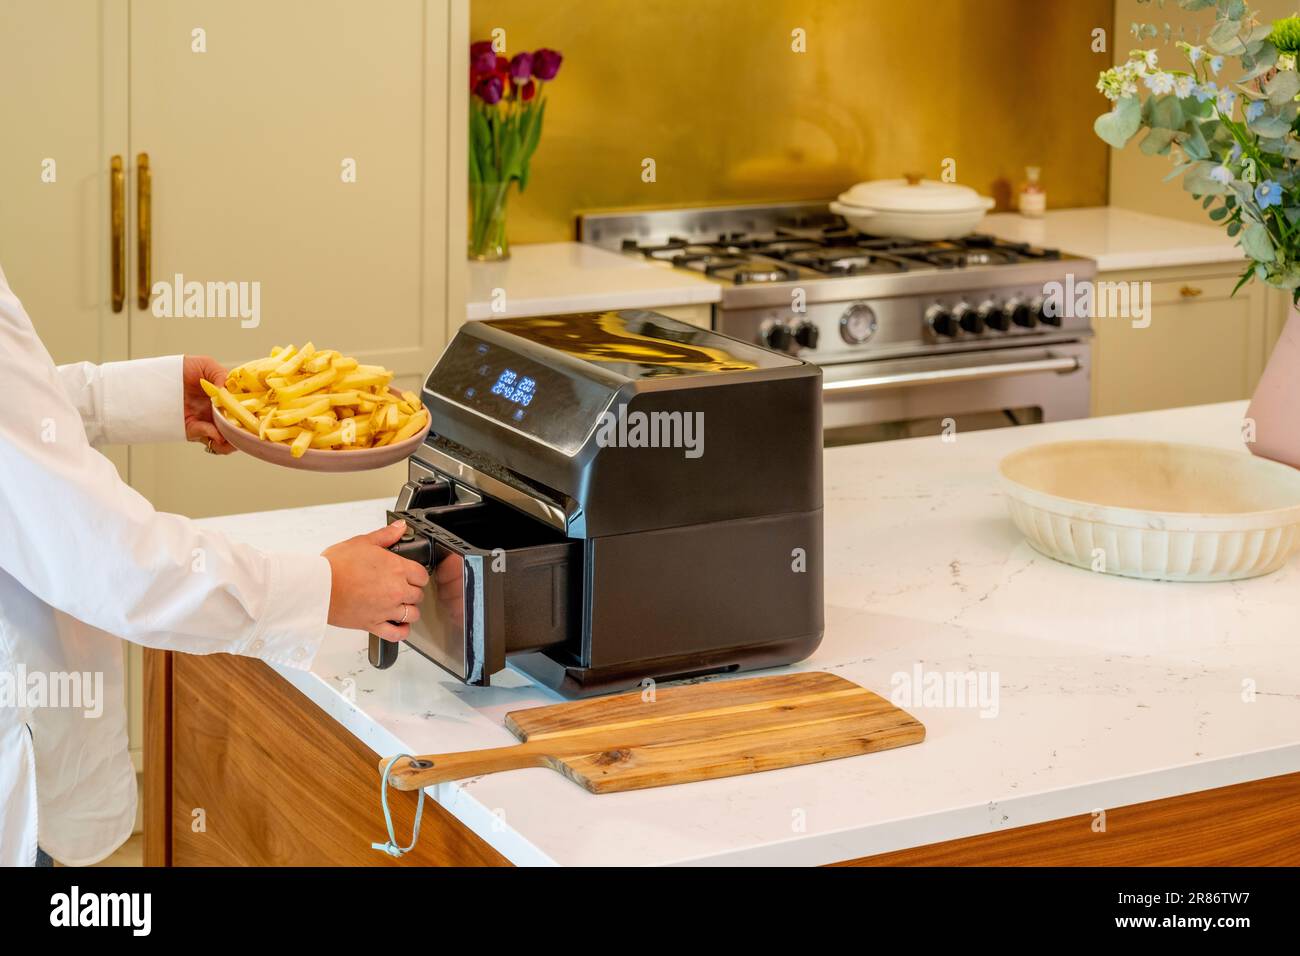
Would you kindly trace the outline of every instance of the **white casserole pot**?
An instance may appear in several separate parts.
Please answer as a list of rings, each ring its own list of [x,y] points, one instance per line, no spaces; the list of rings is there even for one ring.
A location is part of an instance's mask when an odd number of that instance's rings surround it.
[[[959,238],[972,232],[996,201],[981,196],[969,187],[909,177],[905,179],[866,182],[855,185],[830,204],[830,211],[845,218],[851,227],[870,235],[926,240]]]

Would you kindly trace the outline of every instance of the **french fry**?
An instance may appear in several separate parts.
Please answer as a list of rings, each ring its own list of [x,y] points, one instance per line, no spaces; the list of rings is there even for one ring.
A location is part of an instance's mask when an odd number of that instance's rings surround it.
[[[295,458],[301,458],[310,447],[315,433],[308,429],[301,429],[298,434],[293,440],[291,446],[291,456]]]
[[[274,347],[267,356],[250,361],[230,371],[224,388],[204,380],[202,387],[211,400],[215,411],[227,420],[266,441],[287,444],[294,458],[302,457],[309,449],[342,451],[383,447],[408,439],[426,426],[429,416],[414,391],[397,393],[389,388],[394,373],[377,365],[365,365],[332,349],[317,350],[310,341],[298,349],[292,345]]]
[[[392,443],[399,443],[419,432],[424,426],[427,416],[427,411],[421,407],[420,411],[409,417],[407,421],[393,434]]]
[[[224,409],[231,414],[227,417],[231,417],[243,427],[249,431],[255,433],[259,432],[259,422],[248,409],[241,405],[226,388],[218,388],[214,397],[210,391],[209,396]]]
[[[301,397],[333,383],[338,378],[338,374],[334,369],[330,368],[282,387],[274,387],[274,398],[277,402]]]
[[[300,350],[276,367],[275,371],[278,376],[286,377],[294,375],[302,368],[303,362],[314,355],[315,349],[310,341]]]
[[[322,415],[330,410],[329,401],[323,398],[318,398],[309,404],[296,408],[280,409],[272,413],[277,425],[285,426],[297,424],[308,418]]]

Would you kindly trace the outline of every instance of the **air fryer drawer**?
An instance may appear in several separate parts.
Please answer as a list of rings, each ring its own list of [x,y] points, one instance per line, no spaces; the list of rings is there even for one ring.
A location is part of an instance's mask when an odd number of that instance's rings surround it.
[[[411,629],[407,644],[461,680],[471,684],[487,685],[511,653],[537,650],[564,642],[577,618],[575,591],[581,567],[581,543],[497,501],[485,501],[389,512],[389,520],[404,519],[412,536],[392,549],[425,564],[432,576],[420,608],[420,619]]]

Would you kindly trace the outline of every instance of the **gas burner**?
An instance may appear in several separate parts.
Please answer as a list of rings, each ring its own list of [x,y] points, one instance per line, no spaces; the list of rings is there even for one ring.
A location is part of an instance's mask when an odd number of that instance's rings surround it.
[[[800,273],[795,269],[776,262],[748,259],[717,262],[706,266],[704,270],[705,274],[718,279],[729,280],[737,285],[790,281],[796,279]]]
[[[942,269],[1011,264],[1022,260],[1014,251],[997,249],[959,249],[938,249],[931,251],[916,251],[915,256]]]
[[[794,265],[806,267],[822,274],[842,276],[905,273],[909,268],[907,261],[897,257],[877,254],[852,248],[831,248],[795,253],[785,257],[786,261]]]
[[[778,237],[765,237],[756,241],[751,249],[754,253],[781,259],[791,259],[794,254],[819,250],[823,248],[823,244],[815,240]]]

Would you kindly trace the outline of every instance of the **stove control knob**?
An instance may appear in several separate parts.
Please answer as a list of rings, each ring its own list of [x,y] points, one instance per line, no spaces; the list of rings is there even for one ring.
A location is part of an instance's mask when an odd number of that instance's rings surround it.
[[[944,307],[936,304],[928,309],[925,315],[926,322],[936,335],[947,337],[955,336],[959,328],[954,314]]]
[[[1008,331],[1012,323],[1012,316],[1013,306],[1011,302],[1005,306],[1000,308],[995,307],[991,308],[986,320],[989,327],[1000,332],[1004,332]]]
[[[876,333],[878,326],[878,320],[872,308],[864,303],[859,302],[852,305],[844,312],[840,319],[840,333],[843,340],[850,345],[859,345],[865,343]]]
[[[975,308],[963,302],[954,309],[954,315],[960,328],[964,331],[971,334],[982,334],[985,329],[985,319]]]
[[[1020,300],[1013,300],[1006,306],[1006,311],[1016,326],[1023,328],[1033,328],[1037,320],[1029,305]]]
[[[765,330],[762,337],[763,341],[769,348],[779,351],[788,351],[793,341],[793,334],[787,325],[780,323],[774,323]]]
[[[1052,315],[1047,313],[1046,304],[1046,300],[1040,297],[1034,301],[1032,308],[1033,314],[1036,320],[1042,324],[1056,327],[1060,327],[1061,323],[1061,316],[1058,314]]]
[[[977,313],[985,326],[988,327],[992,325],[992,319],[1000,310],[999,306],[992,300],[985,300],[978,308]]]
[[[814,323],[807,321],[803,321],[796,326],[793,333],[795,342],[802,348],[813,349],[817,347],[820,336],[820,331]]]

